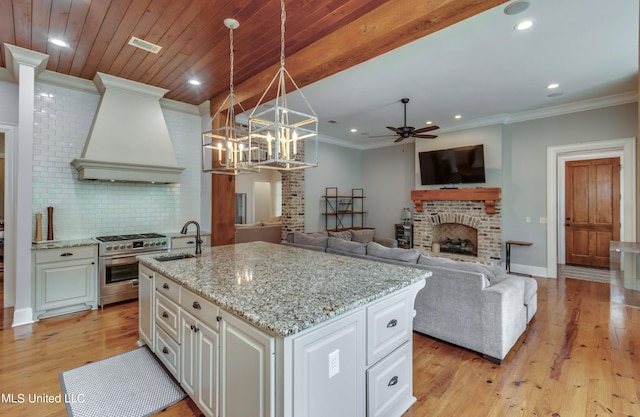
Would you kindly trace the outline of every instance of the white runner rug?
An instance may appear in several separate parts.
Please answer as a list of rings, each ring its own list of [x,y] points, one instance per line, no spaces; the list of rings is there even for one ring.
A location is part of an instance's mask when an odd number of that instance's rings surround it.
[[[131,351],[60,373],[60,381],[69,417],[127,417],[148,416],[181,400],[186,397],[185,393],[145,346]]]

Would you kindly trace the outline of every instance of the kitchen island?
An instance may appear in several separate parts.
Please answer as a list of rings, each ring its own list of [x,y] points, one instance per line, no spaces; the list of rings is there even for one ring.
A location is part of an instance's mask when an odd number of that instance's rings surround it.
[[[177,254],[140,256],[140,336],[156,354],[205,414],[211,416],[263,416],[282,417],[305,416],[400,416],[415,400],[412,394],[412,324],[414,299],[430,272],[263,242],[240,244],[207,248],[201,256],[163,262],[160,258]]]

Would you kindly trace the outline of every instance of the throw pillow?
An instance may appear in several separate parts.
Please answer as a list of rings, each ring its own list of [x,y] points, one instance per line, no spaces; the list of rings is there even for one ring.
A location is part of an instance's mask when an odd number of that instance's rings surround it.
[[[333,237],[328,238],[327,246],[328,248],[343,252],[366,255],[366,244],[344,240],[344,239]]]
[[[325,248],[327,247],[327,237],[318,237],[310,236],[304,233],[298,232],[294,232],[293,239],[293,243],[309,246],[313,246]]]
[[[356,242],[363,243],[368,243],[373,241],[373,238],[375,233],[375,229],[362,229],[358,230],[351,230],[351,240]]]
[[[416,263],[420,253],[418,250],[414,249],[390,248],[387,247],[374,242],[369,242],[367,245],[367,254],[376,257],[412,263]]]
[[[352,240],[352,236],[351,231],[347,230],[346,231],[334,232],[328,232],[329,237],[332,237],[350,241]]]

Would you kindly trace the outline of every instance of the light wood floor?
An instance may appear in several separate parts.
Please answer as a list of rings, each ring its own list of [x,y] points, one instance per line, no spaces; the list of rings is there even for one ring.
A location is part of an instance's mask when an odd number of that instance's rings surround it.
[[[500,366],[485,361],[478,354],[414,333],[414,393],[418,400],[404,417],[443,416],[546,416],[555,417],[640,416],[640,309],[609,305],[609,285],[597,282],[561,278],[557,280],[539,278],[538,311],[528,330]],[[56,395],[60,392],[58,372],[133,349],[137,340],[137,302],[129,302],[99,310],[43,320],[33,325],[11,328],[5,323],[0,333],[0,394],[32,393]],[[66,416],[64,404],[10,404],[0,402],[0,416]],[[162,416],[200,416],[199,412],[190,400],[185,400],[158,414]]]

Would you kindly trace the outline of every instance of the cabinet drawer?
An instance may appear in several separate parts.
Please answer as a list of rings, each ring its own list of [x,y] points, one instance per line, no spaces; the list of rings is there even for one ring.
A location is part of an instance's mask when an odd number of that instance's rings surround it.
[[[96,247],[94,246],[83,246],[79,247],[60,248],[35,251],[35,263],[43,263],[81,259],[93,258],[97,256]]]
[[[412,306],[410,302],[410,291],[405,291],[381,301],[367,308],[367,366],[372,365],[381,359],[411,338],[412,326]]]
[[[174,377],[176,380],[180,380],[180,370],[179,366],[180,360],[180,345],[163,331],[160,327],[156,332],[156,355]]]
[[[163,328],[169,336],[171,336],[176,342],[179,340],[180,322],[180,311],[179,306],[161,294],[156,294],[155,320],[156,324]]]
[[[160,274],[156,274],[155,279],[155,284],[156,292],[161,294],[178,304],[180,303],[180,286],[176,283]]]
[[[367,405],[368,409],[367,416],[372,417],[378,417],[403,414],[415,401],[412,392],[412,358],[411,343],[407,342],[387,357],[374,366],[367,370]]]
[[[190,248],[195,248],[196,239],[194,235],[189,237],[175,237],[171,239],[171,250]],[[210,236],[201,236],[201,240],[203,241],[202,246],[210,246]]]
[[[209,326],[214,330],[218,331],[218,322],[217,318],[219,315],[219,308],[214,304],[200,296],[186,289],[182,288],[181,295],[181,307],[186,311]]]

